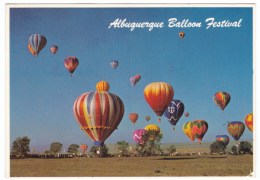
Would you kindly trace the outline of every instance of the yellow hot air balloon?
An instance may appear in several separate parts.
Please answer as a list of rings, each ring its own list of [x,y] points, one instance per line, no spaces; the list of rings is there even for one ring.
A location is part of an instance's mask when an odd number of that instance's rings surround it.
[[[253,113],[249,113],[251,114],[247,114],[245,118],[245,123],[248,129],[252,132],[253,132]]]
[[[154,138],[160,134],[160,130],[159,126],[158,126],[155,124],[150,124],[146,126],[145,127],[144,129],[150,133],[149,141],[150,140],[154,140]]]
[[[186,122],[183,126],[183,131],[186,136],[188,136],[189,140],[190,139],[193,143],[195,139],[195,134],[192,133],[192,129],[191,126],[192,122],[190,121],[188,122]]]
[[[96,90],[100,92],[105,91],[109,91],[110,87],[109,83],[105,81],[99,81],[96,85]]]
[[[172,86],[170,84],[163,82],[154,82],[147,85],[144,90],[144,96],[146,100],[149,105],[153,110],[156,114],[156,115],[160,117],[168,106],[173,98],[174,94],[174,90]],[[160,122],[160,119],[157,120]]]

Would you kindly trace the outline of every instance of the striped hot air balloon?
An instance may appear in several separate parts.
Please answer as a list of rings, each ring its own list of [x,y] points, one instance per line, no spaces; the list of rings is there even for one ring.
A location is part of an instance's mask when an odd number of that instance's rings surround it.
[[[217,106],[219,106],[221,109],[222,110],[226,109],[225,108],[229,103],[231,99],[231,97],[229,93],[222,91],[215,93],[214,97],[213,95],[213,100]]]
[[[94,145],[103,146],[104,142],[113,132],[117,128],[123,117],[124,113],[124,105],[121,99],[117,95],[104,91],[97,91],[93,92],[87,92],[79,96],[74,103],[73,110],[75,118],[79,124],[82,130],[94,141]]]
[[[29,51],[33,56],[37,56],[37,52],[34,50],[30,44],[29,42],[27,47]]]
[[[99,81],[96,85],[96,90],[99,91],[109,91],[110,87],[109,83],[106,81]]]
[[[237,141],[239,140],[243,133],[245,129],[245,125],[242,122],[238,121],[232,121],[234,122],[229,122],[227,126],[227,129],[230,135]]]
[[[249,113],[251,114],[247,114],[245,118],[245,124],[250,131],[253,132],[253,113]]]
[[[174,94],[174,91],[171,85],[167,83],[163,82],[154,82],[147,85],[144,90],[144,95],[145,99],[149,105],[151,107],[158,117],[161,117],[164,112],[170,103],[173,98]],[[160,118],[158,120],[160,123]]]
[[[47,40],[45,36],[38,34],[33,34],[29,37],[28,42],[29,43],[31,48],[35,51],[36,55],[36,57],[43,48],[44,48],[47,43]]]

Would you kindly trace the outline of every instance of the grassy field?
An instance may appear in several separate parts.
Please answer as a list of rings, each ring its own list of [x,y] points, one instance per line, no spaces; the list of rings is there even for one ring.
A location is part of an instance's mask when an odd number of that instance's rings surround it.
[[[187,156],[149,157],[122,157],[100,158],[79,158],[57,159],[14,159],[10,160],[10,176],[13,177],[93,177],[122,176],[126,177],[141,176],[248,176],[253,169],[253,155],[207,155],[205,156]]]

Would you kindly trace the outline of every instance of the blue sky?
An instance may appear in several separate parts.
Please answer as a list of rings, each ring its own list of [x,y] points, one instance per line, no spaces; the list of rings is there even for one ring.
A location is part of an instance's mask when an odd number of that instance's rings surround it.
[[[149,123],[154,123],[160,126],[164,136],[163,142],[168,143],[190,142],[188,138],[182,133],[182,125],[189,120],[202,119],[207,121],[209,125],[208,133],[204,136],[203,142],[214,141],[216,134],[228,134],[226,127],[222,125],[227,121],[244,121],[245,116],[253,111],[252,80],[253,73],[252,40],[252,8],[129,8],[57,9],[51,8],[41,9],[13,8],[10,12],[10,143],[18,136],[28,136],[31,140],[31,147],[49,148],[51,142],[59,141],[65,146],[74,143],[92,145],[92,141],[82,132],[74,118],[72,108],[75,99],[84,92],[95,90],[95,84],[102,79],[110,82],[110,92],[116,94],[123,100],[125,107],[125,114],[117,130],[107,139],[105,143],[115,143],[120,140],[125,140],[133,144],[132,134],[135,129],[143,128],[148,124],[145,120],[146,114],[152,117]],[[146,85],[155,81],[163,81],[171,84],[175,92],[174,98],[182,101],[190,114],[189,118],[183,117],[178,121],[175,132],[165,117],[158,124],[156,115],[144,100],[143,91]],[[136,30],[108,28],[109,24],[118,18],[126,19],[131,22],[154,21],[163,21],[166,25],[168,19],[174,17],[179,20],[186,19],[203,23],[201,28],[169,28],[155,29],[151,31],[147,29],[136,29]],[[40,53],[38,57],[33,57],[27,49],[28,37],[35,33],[43,34],[47,39],[47,45]],[[243,19],[241,28],[206,28],[204,20],[212,16],[216,19],[235,21]],[[231,101],[223,113],[215,104],[212,99],[214,93],[223,90],[231,93]],[[79,60],[79,65],[72,78],[64,67],[63,62],[67,56],[76,56]],[[129,78],[138,73],[142,75],[141,79],[134,88],[130,85]],[[134,127],[127,116],[132,112],[137,112],[140,116]],[[240,140],[252,140],[252,133],[246,128],[244,133]],[[51,54],[49,47],[55,43],[60,47],[56,55]],[[119,67],[115,70],[111,69],[110,62],[115,59],[119,61]],[[180,39],[178,34],[181,30],[186,33],[185,39]]]

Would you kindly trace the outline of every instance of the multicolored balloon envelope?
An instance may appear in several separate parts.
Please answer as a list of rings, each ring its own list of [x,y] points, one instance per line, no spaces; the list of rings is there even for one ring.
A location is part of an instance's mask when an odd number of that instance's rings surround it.
[[[195,137],[201,145],[201,142],[208,129],[208,123],[206,121],[202,120],[194,120],[193,122],[192,120],[191,127],[191,131],[194,136],[195,134]]]
[[[135,76],[130,77],[130,82],[132,86],[135,86],[137,82],[139,82],[141,78],[141,75],[140,74],[136,74]]]
[[[235,121],[228,123],[227,128],[228,131],[231,136],[237,141],[238,141],[243,134],[245,129],[245,125],[242,122],[238,121]]]
[[[47,40],[45,36],[38,34],[33,34],[29,37],[28,42],[30,44],[30,48],[32,48],[36,54],[35,53],[36,57],[39,53],[45,46],[47,44]]]
[[[144,95],[145,99],[149,105],[153,110],[157,116],[161,117],[164,112],[170,103],[174,96],[174,90],[170,84],[163,82],[154,82],[147,85],[144,90]],[[158,119],[159,121],[161,120],[159,119]]]
[[[224,143],[225,147],[226,146],[228,145],[230,140],[228,136],[226,135],[217,135],[216,138],[216,142],[220,142]]]
[[[149,140],[154,140],[156,136],[158,136],[160,134],[160,130],[159,126],[158,126],[155,124],[150,124],[146,126],[145,127],[144,129],[150,133]]]
[[[164,117],[165,115],[168,119],[168,120],[171,124],[172,125],[176,125],[179,120],[181,117],[184,111],[184,106],[183,102],[179,100],[173,99],[170,103],[168,107],[166,109],[164,113]]]
[[[134,125],[138,118],[138,114],[136,113],[130,113],[129,116],[130,121],[134,124],[132,125]]]
[[[115,60],[110,63],[110,64],[113,69],[116,69],[119,63],[117,60]]]
[[[219,106],[221,109],[222,110],[226,109],[225,108],[229,103],[231,99],[231,97],[229,93],[222,91],[215,93],[214,97],[213,95],[213,100],[217,106]]]
[[[143,136],[147,131],[144,129],[138,129],[134,131],[133,136],[134,141],[139,144],[144,144],[145,142],[144,138],[143,140]]]
[[[82,130],[94,141],[94,145],[103,146],[104,142],[113,132],[117,128],[123,117],[124,113],[124,106],[123,102],[117,95],[104,91],[97,91],[93,92],[87,92],[81,95],[75,100],[73,108],[75,118],[79,124]]]
[[[194,142],[195,138],[195,134],[193,134],[191,130],[191,126],[192,122],[190,121],[186,122],[183,126],[183,131],[186,136],[193,142]]]
[[[71,73],[71,77],[73,73],[76,69],[79,63],[79,60],[74,56],[71,56],[67,57],[64,61],[64,65],[67,70]]]
[[[252,132],[253,132],[253,113],[249,113],[251,114],[247,114],[245,118],[245,123],[248,129]]]

